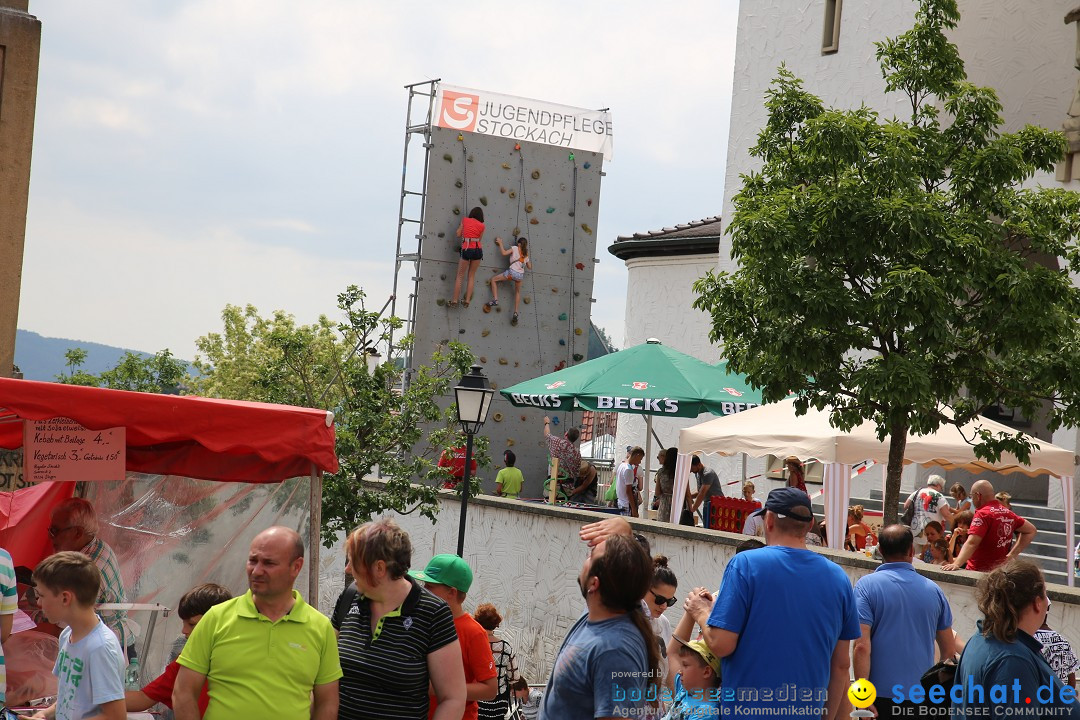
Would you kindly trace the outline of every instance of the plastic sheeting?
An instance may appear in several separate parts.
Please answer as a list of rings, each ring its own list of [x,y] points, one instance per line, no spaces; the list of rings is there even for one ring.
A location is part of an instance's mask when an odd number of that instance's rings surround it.
[[[175,609],[182,594],[195,585],[206,582],[220,583],[238,594],[247,591],[246,560],[251,539],[262,530],[275,524],[292,528],[306,538],[308,534],[309,477],[294,478],[279,484],[245,484],[195,480],[184,477],[129,473],[123,482],[86,484],[86,497],[97,508],[101,536],[114,549],[124,578],[127,601],[138,603],[159,603]],[[149,654],[140,660],[145,679],[151,679],[163,670],[174,642],[180,634],[181,622],[174,612],[163,622],[159,617]],[[143,628],[147,628],[147,612],[129,613],[129,618]],[[307,588],[308,568],[306,564],[296,582],[296,588]],[[137,644],[141,651],[144,638],[140,636]]]

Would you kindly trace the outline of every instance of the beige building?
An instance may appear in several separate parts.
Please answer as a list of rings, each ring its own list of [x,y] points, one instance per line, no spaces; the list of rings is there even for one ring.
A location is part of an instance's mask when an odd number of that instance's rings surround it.
[[[0,377],[12,376],[14,368],[14,348],[19,306],[38,76],[41,25],[37,19],[28,13],[28,0],[0,0],[0,159],[0,295]]]

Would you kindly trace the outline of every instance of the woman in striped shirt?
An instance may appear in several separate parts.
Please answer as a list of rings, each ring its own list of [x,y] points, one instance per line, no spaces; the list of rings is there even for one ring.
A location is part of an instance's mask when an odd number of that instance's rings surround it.
[[[508,710],[510,697],[510,686],[517,677],[517,673],[513,651],[508,643],[494,634],[502,619],[496,607],[490,603],[484,603],[477,608],[474,618],[487,632],[498,675],[498,692],[494,700],[478,702],[479,720],[504,720]]]

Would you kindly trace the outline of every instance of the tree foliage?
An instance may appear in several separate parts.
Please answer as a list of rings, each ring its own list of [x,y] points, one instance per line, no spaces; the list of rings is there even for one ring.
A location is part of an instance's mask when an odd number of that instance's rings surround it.
[[[365,309],[365,292],[353,285],[337,297],[342,320],[336,323],[324,316],[312,325],[298,325],[293,317],[281,311],[263,319],[255,307],[227,306],[223,312],[224,331],[199,338],[196,342],[200,355],[194,363],[200,374],[193,382],[195,392],[209,396],[327,408],[334,411],[340,472],[323,477],[322,536],[329,547],[339,534],[389,509],[405,514],[418,512],[433,521],[438,508],[438,489],[448,472],[435,466],[441,450],[463,444],[451,405],[439,401],[469,368],[474,358],[467,346],[454,342],[434,353],[427,365],[416,368],[404,388],[399,367],[385,360],[370,372],[365,349],[385,344],[391,331],[401,328],[401,320]],[[476,454],[479,464],[487,464],[486,439],[476,437]],[[364,479],[378,473],[386,483],[379,491],[366,488]],[[479,492],[479,481],[474,478],[472,489]]]
[[[995,405],[1016,408],[1027,418],[1046,412],[1049,428],[1080,424],[1080,295],[1068,275],[1080,271],[1076,236],[1080,228],[1080,194],[1023,185],[1038,172],[1050,173],[1066,149],[1062,134],[1031,126],[1014,133],[1000,133],[1002,107],[994,90],[969,83],[956,47],[945,36],[960,20],[955,0],[922,0],[912,30],[876,45],[887,91],[906,98],[911,111],[905,118],[884,118],[868,106],[846,111],[827,107],[783,66],[767,93],[768,120],[750,153],[761,161],[761,170],[744,176],[728,229],[738,271],[711,273],[698,281],[696,306],[712,314],[714,340],[722,345],[731,367],[762,387],[769,402],[797,392],[797,409],[832,407],[831,423],[842,430],[872,420],[881,438],[891,437],[885,503],[886,521],[895,518],[907,434],[927,434],[946,424],[964,424]],[[979,456],[994,461],[1006,450],[1026,461],[1032,445],[1018,434],[995,435],[983,430],[973,441]]]
[[[98,376],[80,369],[87,357],[87,351],[82,348],[73,348],[64,352],[69,374],[56,376],[57,383],[166,394],[178,394],[188,379],[188,368],[184,361],[176,359],[167,348],[149,357],[127,351],[113,368],[104,371]]]

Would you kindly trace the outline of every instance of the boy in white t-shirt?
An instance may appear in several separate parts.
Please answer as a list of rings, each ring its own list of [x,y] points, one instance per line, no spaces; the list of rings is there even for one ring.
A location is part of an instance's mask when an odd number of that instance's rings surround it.
[[[122,720],[126,717],[123,677],[126,664],[120,643],[116,636],[97,616],[94,606],[98,596],[101,578],[98,568],[89,557],[79,552],[63,551],[46,558],[36,568],[33,575],[42,612],[50,622],[66,626],[59,637],[59,652],[53,671],[58,678],[57,701],[51,706],[28,717],[61,720],[80,720],[87,717]]]

